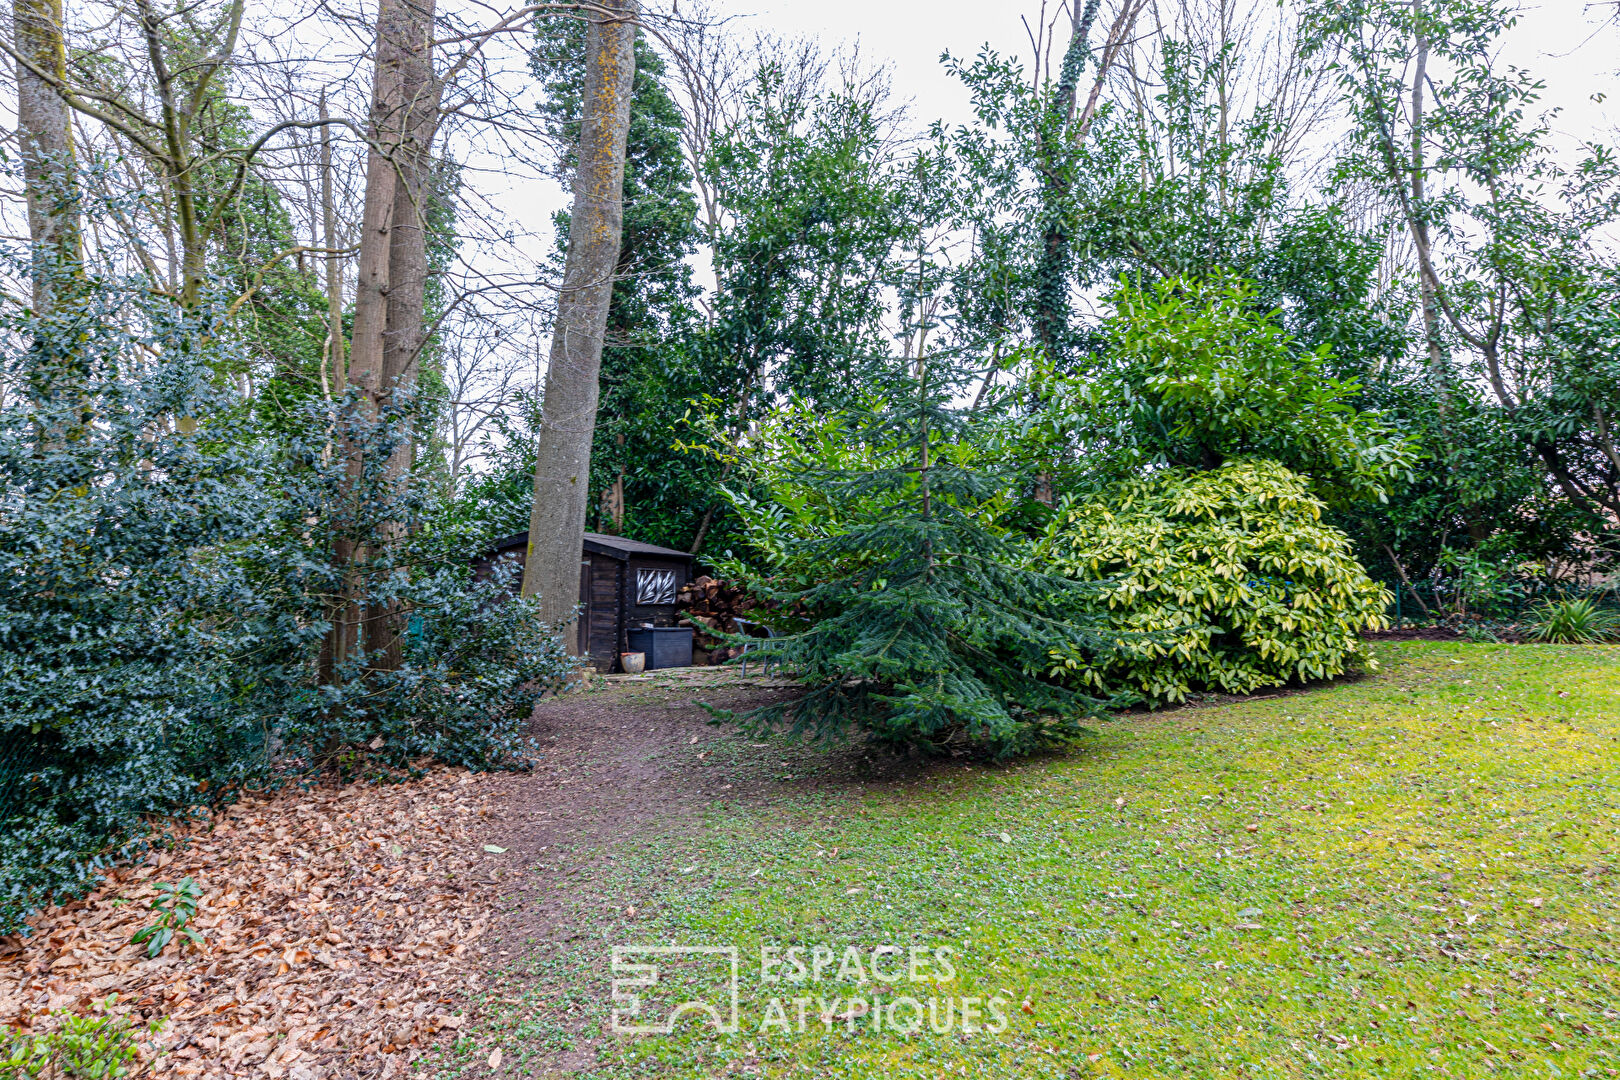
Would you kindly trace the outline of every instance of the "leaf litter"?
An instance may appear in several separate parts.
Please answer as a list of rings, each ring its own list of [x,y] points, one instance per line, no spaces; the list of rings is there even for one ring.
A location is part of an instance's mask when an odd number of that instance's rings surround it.
[[[490,775],[442,768],[406,783],[332,785],[251,795],[201,821],[172,828],[170,850],[153,850],[140,865],[114,868],[90,896],[34,915],[30,937],[0,938],[0,1021],[15,1030],[45,1032],[60,1023],[56,1014],[97,1012],[112,994],[111,1010],[141,1022],[162,1017],[166,1028],[141,1047],[150,1075],[201,1078],[263,1076],[276,1080],[332,1080],[398,1076],[437,1039],[461,1028],[464,993],[478,987],[478,941],[488,928],[497,891],[493,872],[479,840],[491,795],[481,790]],[[194,925],[204,937],[203,947],[172,945],[154,959],[130,939],[150,922],[157,885],[190,876],[203,890]]]

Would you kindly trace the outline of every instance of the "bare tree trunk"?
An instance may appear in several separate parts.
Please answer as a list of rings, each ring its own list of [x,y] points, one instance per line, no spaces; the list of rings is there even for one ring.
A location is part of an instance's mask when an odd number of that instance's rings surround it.
[[[32,255],[31,262],[34,311],[43,316],[56,308],[56,279],[64,266],[79,262],[81,251],[74,152],[68,104],[50,82],[20,62],[16,65],[18,138],[23,167]],[[35,66],[54,75],[59,84],[66,81],[65,47],[62,29],[63,10],[61,0],[14,0],[15,49]]]
[[[634,64],[636,0],[604,0],[601,6],[616,13],[616,19],[593,13],[587,35],[583,112],[568,252],[545,385],[534,481],[534,493],[522,594],[539,594],[541,615],[549,622],[560,622],[574,615],[579,585],[579,562],[589,494],[589,477],[603,340],[622,231],[622,194]],[[570,650],[577,650],[577,634],[564,636]]]
[[[396,204],[398,173],[394,159],[401,141],[399,125],[404,98],[404,47],[410,21],[405,0],[382,0],[378,14],[373,99],[368,127],[369,149],[358,256],[354,317],[348,369],[349,382],[363,392],[374,416],[384,396],[384,343],[387,326],[392,223]]]
[[[373,96],[368,127],[369,152],[357,267],[354,321],[347,382],[359,390],[364,419],[376,419],[387,391],[384,381],[384,341],[387,328],[391,238],[398,175],[394,159],[402,139],[406,48],[412,23],[405,0],[381,0],[377,18]],[[323,682],[336,679],[336,666],[352,656],[369,636],[364,627],[375,614],[363,604],[365,587],[360,575],[368,553],[350,538],[339,538],[334,546],[334,562],[344,570],[343,592],[333,613],[321,665]],[[364,471],[363,448],[347,439],[344,451],[351,490],[358,489]]]
[[[1430,253],[1432,249],[1426,206],[1424,129],[1426,68],[1429,50],[1426,29],[1422,24],[1423,16],[1422,0],[1412,0],[1416,43],[1411,93],[1411,204],[1414,212],[1410,221],[1414,242],[1420,257],[1420,301],[1431,373],[1438,380],[1444,380],[1444,358],[1439,333],[1438,297]],[[1447,410],[1446,389],[1443,383],[1439,388],[1439,407],[1442,414]]]
[[[435,0],[406,0],[409,33],[403,44],[400,115],[398,119],[399,144],[394,161],[397,173],[389,241],[387,324],[383,342],[382,374],[386,392],[414,386],[424,339],[428,220],[427,213],[433,186],[432,144],[437,127],[442,86],[434,75],[431,49]],[[393,463],[395,475],[401,475],[411,465],[411,448],[407,446],[396,453]]]
[[[63,287],[82,259],[77,184],[69,106],[49,80],[30,68],[30,64],[60,81],[66,79],[61,0],[14,0],[15,51],[29,63],[16,63],[18,146],[22,160],[30,242],[30,273],[34,314],[46,318],[64,302]],[[36,433],[41,446],[60,445],[88,421],[88,402],[83,402],[82,375],[73,359],[39,343],[30,366],[31,393],[50,415],[53,401],[82,399],[74,419],[42,423]]]
[[[1107,77],[1134,30],[1135,23],[1147,0],[1126,0],[1120,7],[1112,24],[1099,59],[1097,72],[1094,78],[1087,102],[1081,114],[1074,136],[1077,141],[1085,139],[1095,118],[1102,93],[1106,85]]]
[[[433,70],[434,0],[406,0],[406,36],[402,41],[401,111],[398,120],[399,143],[394,162],[397,172],[389,238],[388,285],[382,359],[382,383],[385,396],[414,389],[424,342],[428,224],[427,214],[433,186],[432,145],[437,128],[442,87]],[[396,604],[374,613],[367,623],[367,647],[379,653],[378,665],[391,671],[401,665],[403,624]],[[394,447],[386,472],[392,484],[402,485],[414,463],[415,445],[407,439]],[[383,543],[393,544],[404,538],[401,524],[393,521],[384,528]]]
[[[342,257],[336,253],[339,247],[337,229],[330,128],[324,122],[321,128],[321,198],[323,246],[327,248],[325,282],[328,306],[328,338],[326,352],[332,383],[340,387],[347,383],[346,351],[342,325],[343,281]],[[319,104],[319,119],[329,121],[326,96],[323,89]]]

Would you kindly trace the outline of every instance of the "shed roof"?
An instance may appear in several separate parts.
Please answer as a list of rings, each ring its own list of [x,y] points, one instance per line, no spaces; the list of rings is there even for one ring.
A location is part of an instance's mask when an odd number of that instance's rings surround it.
[[[693,554],[617,536],[585,532],[583,546],[585,550],[609,555],[621,559],[625,559],[635,555],[680,559],[690,561],[694,558]],[[497,540],[491,547],[496,553],[527,546],[528,536],[526,531]]]

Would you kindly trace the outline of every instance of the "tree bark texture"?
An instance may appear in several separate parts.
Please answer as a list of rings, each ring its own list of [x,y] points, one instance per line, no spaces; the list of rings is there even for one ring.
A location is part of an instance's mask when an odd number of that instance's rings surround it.
[[[1410,225],[1420,264],[1420,300],[1431,375],[1438,381],[1439,409],[1443,417],[1447,409],[1447,373],[1440,335],[1436,275],[1432,261],[1425,186],[1425,90],[1429,49],[1422,0],[1413,0],[1412,6],[1416,43],[1411,93],[1410,201],[1413,212]]]
[[[19,152],[23,166],[30,239],[33,303],[36,314],[46,315],[57,307],[56,282],[63,267],[78,263],[81,257],[75,161],[68,103],[52,84],[21,62],[16,65]],[[15,49],[36,67],[54,75],[60,84],[67,80],[61,0],[14,0]]]
[[[435,0],[406,0],[407,36],[403,46],[400,114],[398,118],[399,141],[394,160],[397,175],[389,239],[387,323],[383,338],[382,375],[385,392],[415,387],[424,340],[427,271],[428,209],[434,186],[432,147],[438,123],[442,84],[434,75],[432,49]],[[403,477],[413,464],[413,446],[403,443],[390,459],[390,476]]]
[[[593,12],[587,34],[583,111],[568,251],[545,384],[534,480],[534,494],[522,591],[525,596],[539,594],[541,614],[549,622],[560,622],[575,614],[582,542],[589,497],[589,476],[604,335],[622,231],[622,195],[633,76],[636,0],[607,0],[600,6],[618,17]],[[571,649],[577,649],[577,635],[564,635]]]
[[[365,419],[376,419],[396,385],[409,385],[422,333],[426,265],[424,217],[427,179],[431,172],[431,145],[437,125],[441,87],[432,70],[433,0],[382,0],[378,11],[373,97],[368,125],[369,152],[357,268],[356,299],[347,382],[358,390]],[[333,678],[333,666],[362,647],[381,654],[378,663],[386,669],[399,662],[398,617],[391,605],[366,605],[361,570],[370,553],[350,539],[340,539],[335,546],[334,559],[346,570],[345,597],[334,614],[323,664],[324,677]],[[358,494],[366,466],[362,447],[350,442],[345,449],[350,485]],[[389,457],[389,474],[398,478],[409,468],[411,449],[405,445]]]
[[[68,104],[50,80],[65,81],[66,67],[61,0],[14,0],[14,49],[29,62],[16,63],[18,134],[18,151],[22,160],[30,243],[31,302],[36,317],[47,318],[63,306],[67,284],[77,273],[82,258],[76,169]],[[83,400],[83,373],[77,359],[38,339],[30,355],[30,394],[55,417],[43,423],[36,433],[41,447],[60,445],[90,420],[89,403]],[[77,400],[81,403],[72,419],[60,419],[50,403]]]
[[[373,417],[382,402],[384,338],[387,326],[391,236],[398,175],[394,160],[401,140],[399,126],[404,96],[404,69],[409,20],[405,0],[382,0],[378,13],[372,106],[368,124],[369,147],[357,266],[356,294],[348,371],[350,384],[359,389]]]
[[[328,340],[326,350],[333,384],[341,388],[347,383],[346,345],[342,320],[343,294],[343,274],[342,257],[336,253],[339,247],[336,214],[330,127],[323,124],[321,128],[321,197],[323,244],[327,249],[325,275],[327,301]],[[329,119],[326,96],[323,90],[319,103],[319,117],[323,122]]]

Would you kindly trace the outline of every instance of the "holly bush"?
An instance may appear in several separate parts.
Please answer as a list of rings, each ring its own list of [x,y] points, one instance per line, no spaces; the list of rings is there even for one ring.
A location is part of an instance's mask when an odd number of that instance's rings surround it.
[[[1210,471],[1171,470],[1118,484],[1093,497],[1065,500],[1036,549],[1040,561],[1074,579],[1104,582],[1096,601],[1108,614],[1116,637],[1114,653],[1089,658],[1063,648],[1053,650],[1053,675],[1084,686],[1138,693],[1150,701],[1180,701],[1195,689],[1244,693],[1297,680],[1330,678],[1366,662],[1360,632],[1384,626],[1389,595],[1355,560],[1347,537],[1321,520],[1326,505],[1309,491],[1306,480],[1271,460],[1237,460]]]
[[[422,478],[397,482],[383,465],[417,419],[405,395],[376,419],[363,416],[355,401],[315,402],[281,428],[266,429],[230,381],[216,376],[241,360],[218,303],[187,311],[154,294],[146,282],[88,276],[74,283],[74,302],[46,316],[0,307],[0,385],[20,390],[0,398],[0,833],[0,935],[19,929],[30,910],[89,888],[111,861],[136,855],[156,820],[257,785],[328,767],[381,775],[429,758],[473,768],[522,766],[531,759],[524,725],[537,697],[566,680],[574,665],[531,599],[510,596],[509,581],[473,582],[467,555],[422,528]],[[359,651],[337,663],[339,678],[322,678],[319,654],[332,613],[351,595],[371,609],[393,604],[404,639],[397,667]],[[368,468],[356,479],[332,445],[356,445]],[[369,554],[347,563],[333,557],[339,539]],[[401,538],[381,542],[391,525]]]

